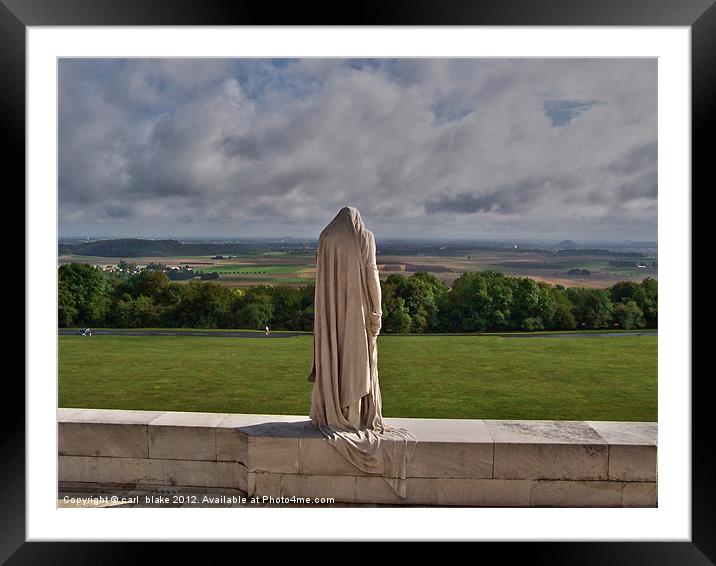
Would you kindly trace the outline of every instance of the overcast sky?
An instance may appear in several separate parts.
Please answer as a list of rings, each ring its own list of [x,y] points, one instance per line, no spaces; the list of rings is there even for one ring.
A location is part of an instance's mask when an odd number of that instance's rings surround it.
[[[653,59],[423,59],[357,59],[61,59],[59,65],[59,215],[61,236],[125,237],[283,236],[316,237],[343,205],[356,206],[377,237],[600,239],[657,240],[657,62]]]

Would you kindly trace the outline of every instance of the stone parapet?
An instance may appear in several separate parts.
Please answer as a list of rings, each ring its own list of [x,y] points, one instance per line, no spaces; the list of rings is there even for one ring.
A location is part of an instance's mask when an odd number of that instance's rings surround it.
[[[387,424],[408,429],[418,441],[408,472],[406,499],[398,498],[383,479],[357,470],[323,439],[305,416],[136,411],[63,408],[58,410],[59,483],[63,484],[134,486],[168,485],[208,489],[239,489],[251,497],[332,498],[339,503],[509,507],[545,506],[568,507],[655,507],[657,503],[657,423],[578,421],[472,420],[389,418]]]

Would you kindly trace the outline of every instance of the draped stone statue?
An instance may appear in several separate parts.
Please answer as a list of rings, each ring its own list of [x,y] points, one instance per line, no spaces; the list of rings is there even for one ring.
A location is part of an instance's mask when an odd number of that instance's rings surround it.
[[[313,382],[310,418],[334,448],[356,467],[366,473],[382,476],[399,496],[404,497],[408,463],[414,452],[416,441],[407,430],[388,426],[383,421],[377,366],[377,337],[381,328],[381,293],[373,233],[365,228],[359,211],[352,207],[344,207],[320,234],[318,249],[314,310],[314,337],[313,364],[308,380]]]

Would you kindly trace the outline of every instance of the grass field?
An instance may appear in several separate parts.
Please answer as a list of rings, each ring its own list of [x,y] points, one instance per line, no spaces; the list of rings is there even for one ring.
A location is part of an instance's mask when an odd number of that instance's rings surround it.
[[[298,277],[288,276],[284,277],[278,276],[252,275],[223,275],[223,273],[217,283],[231,287],[248,287],[258,285],[270,284],[290,286],[304,285],[315,282],[313,278],[305,277]]]
[[[313,266],[307,264],[303,265],[267,265],[255,264],[251,265],[241,264],[228,264],[216,266],[202,267],[198,270],[207,273],[217,272],[221,274],[281,274],[294,273],[313,268]]]
[[[379,341],[379,368],[384,416],[391,417],[657,421],[657,338],[653,336],[580,339],[520,339],[478,336],[380,336]],[[59,406],[70,407],[307,415],[310,404],[311,384],[305,380],[311,364],[312,336],[275,339],[195,337],[59,336]]]

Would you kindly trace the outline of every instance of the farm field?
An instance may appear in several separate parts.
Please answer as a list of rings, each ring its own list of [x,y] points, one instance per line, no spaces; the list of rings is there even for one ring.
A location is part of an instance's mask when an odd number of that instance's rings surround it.
[[[494,269],[511,276],[525,276],[537,280],[569,287],[576,286],[606,288],[619,281],[640,281],[646,277],[658,277],[657,256],[641,258],[646,267],[636,267],[636,258],[615,254],[608,256],[598,254],[570,255],[561,255],[546,251],[510,251],[476,250],[474,254],[459,256],[377,255],[381,279],[385,279],[392,274],[410,275],[419,271],[431,272],[449,286],[461,273]],[[228,257],[223,259],[216,259],[210,256],[172,257],[145,257],[131,258],[131,262],[141,266],[151,263],[161,263],[168,266],[191,266],[194,272],[219,273],[218,283],[234,287],[243,287],[261,284],[286,285],[304,285],[315,280],[315,256],[311,254],[294,255],[281,252],[265,252],[260,254]],[[116,265],[121,258],[64,255],[59,257],[60,264],[76,261],[102,266]],[[609,265],[612,261],[633,261],[635,266]],[[570,270],[589,270],[589,275],[570,273]]]
[[[379,336],[379,371],[385,417],[657,421],[657,336],[602,337],[593,339],[537,338],[522,340],[491,336]],[[163,336],[59,336],[59,406],[71,407],[308,415],[311,387],[306,378],[311,362],[312,335],[278,339]]]
[[[648,267],[642,268],[633,267],[627,268],[608,265],[612,259],[622,259],[617,256],[585,255],[558,256],[549,252],[533,251],[522,252],[504,251],[477,251],[469,256],[450,257],[436,256],[379,256],[378,261],[382,279],[393,273],[398,273],[408,276],[415,271],[429,271],[449,286],[461,273],[491,269],[499,271],[511,276],[529,277],[535,280],[570,287],[574,286],[600,288],[606,288],[619,281],[640,281],[646,277],[657,277],[656,257],[643,259]],[[568,272],[575,269],[588,269],[590,275],[575,275]]]

